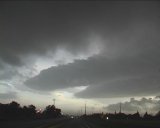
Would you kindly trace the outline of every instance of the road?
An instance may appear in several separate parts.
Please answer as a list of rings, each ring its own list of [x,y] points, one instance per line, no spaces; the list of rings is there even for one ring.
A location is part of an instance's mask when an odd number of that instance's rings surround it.
[[[87,121],[83,119],[58,119],[56,120],[48,120],[32,121],[25,121],[17,122],[19,121],[15,122],[17,121],[11,122],[0,122],[0,128],[103,128],[99,126],[94,124],[94,125],[88,121]]]
[[[103,128],[101,127],[96,124],[91,123],[87,121],[80,119],[72,119],[70,120],[69,120],[65,122],[63,122],[59,124],[48,127],[49,128]]]
[[[44,120],[26,121],[22,121],[4,122],[0,122],[0,128],[160,128],[160,121],[132,121],[127,120],[115,121],[110,121],[92,120],[87,120],[78,118],[76,119],[68,119],[64,118],[66,119],[52,119]]]

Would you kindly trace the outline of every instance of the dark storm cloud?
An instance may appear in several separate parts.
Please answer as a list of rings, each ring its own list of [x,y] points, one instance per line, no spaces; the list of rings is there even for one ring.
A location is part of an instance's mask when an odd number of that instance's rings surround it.
[[[160,6],[159,2],[126,2],[107,2],[103,1],[87,2],[63,2],[50,2],[52,1],[44,2],[30,2],[1,2],[0,13],[0,26],[1,30],[0,35],[0,58],[2,61],[11,65],[22,65],[27,56],[31,56],[35,54],[42,55],[49,51],[55,52],[58,49],[63,48],[75,55],[75,54],[84,53],[88,50],[94,40],[93,33],[101,39],[95,43],[102,43],[103,49],[99,55],[91,57],[87,60],[78,60],[73,63],[50,68],[42,71],[39,75],[32,78],[26,81],[25,84],[31,88],[41,90],[52,91],[52,90],[78,86],[87,86],[89,87],[85,90],[76,94],[76,96],[88,98],[95,97],[113,97],[139,95],[152,95],[159,92],[159,68],[160,63],[159,59],[160,37],[160,17],[159,19]],[[92,41],[88,41],[92,37]]]
[[[116,36],[122,33],[126,34],[130,31],[130,26],[140,23],[140,25],[148,25],[152,26],[158,22],[158,10],[159,4],[155,2],[115,2],[106,2],[102,1],[100,2],[96,1],[92,2],[87,1],[85,2],[75,1],[77,2],[70,1],[66,2],[62,1],[59,2],[55,1],[46,1],[48,2],[40,1],[39,2],[33,1],[19,2],[21,1],[13,2],[9,1],[5,2],[3,1],[0,5],[0,29],[1,27],[0,36],[0,58],[5,62],[12,65],[17,65],[19,66],[23,64],[23,59],[28,55],[36,54],[40,55],[44,54],[49,50],[55,51],[58,47],[64,47],[71,52],[77,53],[82,52],[88,50],[88,38],[92,32],[98,33],[103,37],[116,39],[115,35]]]
[[[13,65],[21,64],[21,59],[24,55],[29,54],[44,54],[49,49],[54,51],[58,46],[62,46],[67,48],[70,50],[78,52],[79,49],[83,49],[88,45],[85,41],[86,36],[88,36],[87,27],[89,18],[90,12],[86,13],[87,6],[83,8],[83,3],[79,8],[79,4],[74,4],[63,2],[1,2],[1,9],[0,13],[1,21],[1,39],[0,54],[3,61]],[[87,23],[85,23],[85,19]]]
[[[7,70],[1,70],[0,73],[0,80],[11,80],[13,76],[19,75],[19,73],[15,70],[9,70],[5,69]]]
[[[142,96],[149,95],[158,94],[160,86],[159,87],[160,81],[159,79],[160,75],[159,68],[160,62],[158,59],[159,52],[156,54],[152,53],[154,49],[149,52],[132,56],[115,58],[113,59],[98,55],[99,56],[92,57],[87,60],[78,60],[73,63],[56,67],[52,67],[48,69],[42,71],[39,75],[32,78],[26,81],[27,85],[32,88],[42,90],[51,90],[64,88],[78,86],[87,86],[89,87],[85,90],[76,94],[76,96],[86,98],[90,98],[101,97],[99,98],[108,97],[124,97],[137,95]],[[156,57],[153,60],[152,56]]]
[[[133,98],[132,97],[128,103],[128,101],[123,103],[122,104],[121,102],[122,112],[133,113],[137,112],[138,110],[141,113],[145,113],[146,111],[150,113],[154,113],[154,114],[158,112],[159,110],[160,102],[159,98],[158,100],[153,98],[154,99],[150,98],[142,98],[139,100],[137,100]],[[109,112],[119,112],[120,108],[120,103],[116,103],[118,104],[113,104],[109,105],[106,107],[103,108],[105,109]]]

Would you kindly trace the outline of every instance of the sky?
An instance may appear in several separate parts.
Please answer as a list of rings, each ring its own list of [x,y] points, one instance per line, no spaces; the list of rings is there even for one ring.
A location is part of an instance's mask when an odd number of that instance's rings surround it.
[[[18,102],[23,105],[33,104],[39,108],[43,108],[48,105],[54,103],[52,99],[56,99],[55,106],[61,108],[64,113],[80,113],[84,111],[84,105],[87,104],[88,113],[105,111],[110,112],[119,111],[119,103],[122,102],[123,108],[126,112],[131,112],[144,109],[153,113],[158,110],[159,99],[157,98],[160,94],[160,34],[160,2],[156,1],[97,1],[92,1],[1,1],[0,4],[0,89],[0,103],[7,103],[13,100]]]

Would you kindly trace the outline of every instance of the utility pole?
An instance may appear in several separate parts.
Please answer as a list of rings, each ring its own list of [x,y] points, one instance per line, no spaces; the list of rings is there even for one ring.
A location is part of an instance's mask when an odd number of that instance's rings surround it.
[[[85,104],[85,116],[86,114],[86,102]]]
[[[120,112],[118,113],[121,113],[121,101],[120,104]]]
[[[81,106],[81,115],[83,115],[82,108]]]

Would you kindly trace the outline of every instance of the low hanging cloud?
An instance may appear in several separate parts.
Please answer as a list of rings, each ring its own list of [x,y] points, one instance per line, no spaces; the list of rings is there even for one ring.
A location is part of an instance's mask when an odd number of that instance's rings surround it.
[[[122,103],[121,104],[121,111],[125,113],[134,113],[138,111],[141,113],[142,113],[149,112],[147,113],[155,114],[159,112],[160,110],[160,99],[154,98],[142,98],[139,100],[137,100],[133,98],[131,98],[130,101],[129,101]],[[120,111],[120,103],[115,103],[117,104],[113,104],[106,106],[108,107],[104,107],[104,109],[105,109],[109,112],[110,112],[114,113],[115,111],[118,112]]]
[[[68,64],[50,68],[42,71],[40,74],[26,81],[25,84],[31,88],[40,90],[44,91],[48,91],[65,88],[79,86],[89,86],[84,90],[74,95],[78,97],[89,98],[93,98],[100,97],[98,98],[115,97],[128,97],[137,95],[142,96],[154,95],[159,93],[160,84],[159,75],[160,77],[159,66],[160,62],[158,60],[157,62],[158,56],[150,62],[151,56],[156,57],[157,54],[147,52],[145,56],[144,51],[143,54],[139,54],[135,56],[123,57],[116,58],[112,59],[109,59],[103,56],[98,55],[94,57],[90,57],[89,59],[85,60],[78,60],[73,63]]]

